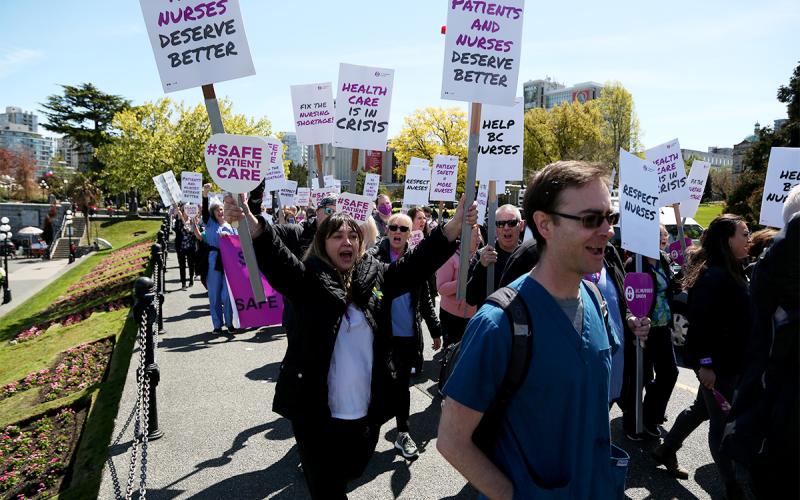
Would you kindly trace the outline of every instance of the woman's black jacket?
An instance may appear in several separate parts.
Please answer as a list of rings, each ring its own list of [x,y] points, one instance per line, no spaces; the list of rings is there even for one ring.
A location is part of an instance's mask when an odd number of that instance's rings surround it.
[[[421,320],[424,319],[430,334],[433,339],[441,338],[441,327],[435,311],[434,303],[427,284],[411,290],[411,306],[414,317],[413,325],[414,329],[414,337],[418,343],[417,355],[413,365],[418,369],[422,367],[424,344],[421,325]],[[384,263],[391,263],[389,239],[385,238],[368,251]],[[389,301],[383,309],[384,314],[379,322],[380,328],[388,328],[388,332],[392,332],[391,311],[391,301]]]
[[[253,241],[259,267],[273,288],[292,304],[297,322],[295,332],[288,336],[288,345],[278,378],[273,406],[274,411],[289,419],[307,418],[313,420],[330,418],[327,380],[332,355],[342,316],[349,305],[338,272],[320,259],[312,257],[302,262],[294,256],[280,240],[271,226],[262,224],[264,232]],[[456,242],[448,242],[441,230],[437,230],[420,244],[417,249],[391,264],[384,264],[368,253],[357,261],[352,272],[351,300],[363,313],[374,334],[371,397],[367,418],[377,424],[382,424],[394,415],[394,407],[391,399],[393,375],[390,364],[391,328],[381,328],[379,324],[393,298],[416,289],[450,257],[456,248]]]
[[[749,295],[749,287],[744,281],[737,281],[723,266],[709,265],[701,274],[688,293],[688,315],[689,325],[687,335],[686,350],[689,355],[689,361],[695,368],[700,364],[709,364],[715,372],[730,375],[741,375],[744,371],[747,351],[746,347],[751,325],[751,307]]]

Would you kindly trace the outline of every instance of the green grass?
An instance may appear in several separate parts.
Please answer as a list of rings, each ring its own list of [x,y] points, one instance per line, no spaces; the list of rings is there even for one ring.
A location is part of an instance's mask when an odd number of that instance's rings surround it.
[[[91,231],[92,243],[95,237],[99,237],[108,241],[112,244],[114,249],[120,248],[136,241],[140,241],[143,239],[154,239],[156,234],[160,228],[162,222],[154,220],[127,220],[120,218],[115,220],[91,221],[92,229]],[[135,236],[133,235],[138,232],[145,233]]]
[[[720,203],[702,204],[700,205],[694,218],[699,224],[705,228],[707,228],[711,221],[719,215],[721,214],[725,204],[721,202]]]

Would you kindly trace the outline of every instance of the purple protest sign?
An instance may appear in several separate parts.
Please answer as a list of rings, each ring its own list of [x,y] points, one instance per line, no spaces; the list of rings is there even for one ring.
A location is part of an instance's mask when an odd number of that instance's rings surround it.
[[[680,242],[681,241],[677,240],[670,244],[668,248],[668,252],[671,258],[677,263],[682,266],[684,265],[684,256],[682,247]],[[686,248],[690,247],[692,244],[692,240],[686,236],[684,240]]]
[[[254,297],[242,251],[239,236],[220,237],[219,241],[224,271],[232,296],[232,303],[236,305],[236,312],[238,316],[240,328],[249,328],[281,324],[283,301],[282,296],[272,289],[263,275],[259,273],[266,298],[265,302],[258,302]]]
[[[654,290],[652,277],[646,273],[637,273],[629,273],[625,276],[624,283],[625,299],[629,309],[637,318],[647,317],[654,299]]]

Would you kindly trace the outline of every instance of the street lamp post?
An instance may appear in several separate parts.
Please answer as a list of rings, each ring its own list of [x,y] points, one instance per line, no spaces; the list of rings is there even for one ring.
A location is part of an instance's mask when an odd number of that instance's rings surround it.
[[[2,242],[4,263],[5,278],[3,284],[3,298],[2,303],[5,304],[11,302],[11,292],[9,288],[8,254],[9,250],[9,245],[12,235],[8,217],[2,217],[0,220],[0,242]]]
[[[68,227],[69,247],[69,258],[68,263],[73,263],[75,259],[75,254],[72,239],[72,229],[73,215],[71,210],[67,210],[65,218],[66,218],[66,223]]]

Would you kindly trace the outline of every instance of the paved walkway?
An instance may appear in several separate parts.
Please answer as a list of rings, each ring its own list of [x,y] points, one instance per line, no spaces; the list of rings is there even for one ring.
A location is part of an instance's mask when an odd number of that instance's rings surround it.
[[[0,305],[0,318],[4,315],[44,288],[62,274],[79,263],[81,259],[76,260],[72,265],[68,265],[68,259],[45,260],[39,259],[18,258],[8,260],[10,279],[9,283],[12,296],[12,301],[7,304]],[[3,261],[0,257],[0,266]],[[3,294],[0,293],[0,300]]]
[[[212,335],[206,292],[198,281],[188,291],[180,291],[175,255],[169,257],[164,313],[166,334],[162,336],[156,357],[162,374],[158,392],[159,420],[165,436],[149,445],[148,498],[249,499],[267,498],[304,499],[309,497],[298,465],[299,458],[289,423],[270,410],[279,365],[286,347],[286,336],[276,328],[250,331],[231,337]],[[427,360],[425,373],[411,390],[411,435],[424,450],[417,461],[409,464],[393,451],[394,421],[383,426],[377,450],[363,478],[351,485],[350,499],[406,498],[410,499],[475,498],[476,494],[434,449],[440,409],[440,398],[434,397],[435,383],[426,376],[438,372],[438,364]],[[706,446],[707,424],[698,428],[678,455],[693,475],[689,481],[676,481],[657,468],[648,456],[650,445],[641,446],[627,442],[621,434],[621,415],[616,407],[612,411],[613,438],[632,454],[627,494],[631,498],[718,498],[723,492]],[[692,374],[682,369],[668,412],[670,423],[693,399],[697,384]],[[134,353],[114,432],[115,437],[133,407],[138,353]],[[132,432],[130,428],[119,446],[111,450],[124,487]],[[114,498],[110,476],[106,467],[99,498]],[[331,442],[331,460],[336,460],[335,449],[348,443]],[[433,353],[428,350],[425,358],[430,360]]]

